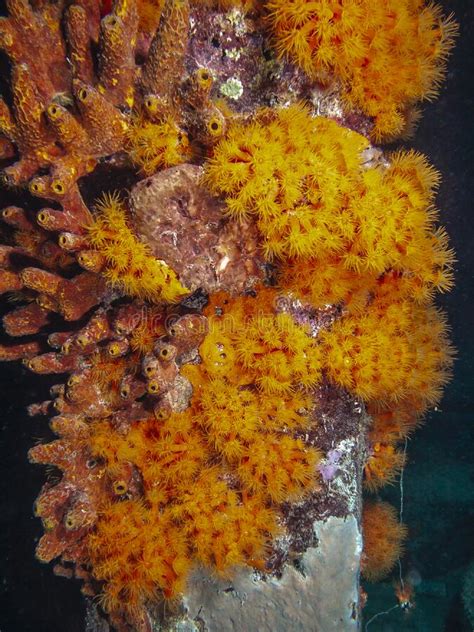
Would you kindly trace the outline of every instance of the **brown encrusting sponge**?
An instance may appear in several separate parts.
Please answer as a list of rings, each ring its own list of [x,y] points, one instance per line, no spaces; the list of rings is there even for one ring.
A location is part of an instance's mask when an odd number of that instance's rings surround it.
[[[434,95],[457,27],[434,6],[405,0],[333,2],[190,2],[183,0],[48,1],[8,0],[8,16],[0,19],[0,46],[10,58],[11,93],[0,98],[2,185],[18,193],[18,203],[1,210],[0,292],[16,304],[3,318],[2,360],[22,360],[33,373],[59,375],[48,400],[30,405],[30,415],[48,415],[57,440],[30,448],[30,462],[54,466],[62,477],[47,480],[34,506],[45,530],[36,551],[42,562],[56,560],[55,573],[83,579],[83,593],[96,597],[114,630],[150,632],[150,610],[157,601],[178,604],[192,571],[200,565],[225,578],[241,567],[281,576],[286,562],[313,545],[311,519],[330,505],[329,483],[341,456],[336,449],[325,423],[328,409],[343,423],[350,403],[368,411],[373,420],[358,458],[365,463],[365,487],[371,492],[397,479],[406,459],[400,446],[441,396],[454,358],[445,317],[433,303],[437,293],[451,289],[454,256],[433,204],[440,176],[424,156],[410,150],[385,154],[369,141],[391,138],[403,131],[417,101]],[[401,553],[406,530],[388,505],[367,503],[361,523],[366,533],[362,572],[371,580],[388,573]],[[273,57],[272,46],[296,60],[306,72]],[[339,505],[336,515],[344,517],[350,510]]]

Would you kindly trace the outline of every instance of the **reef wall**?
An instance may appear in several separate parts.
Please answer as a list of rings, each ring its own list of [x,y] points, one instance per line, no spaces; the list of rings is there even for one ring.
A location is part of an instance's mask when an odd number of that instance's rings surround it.
[[[397,478],[405,463],[405,440],[440,398],[454,358],[445,318],[434,302],[437,293],[451,289],[454,256],[434,205],[440,176],[425,157],[413,151],[385,151],[379,144],[411,134],[419,114],[419,102],[435,97],[457,26],[435,6],[407,0],[333,2],[205,2],[134,0],[60,2],[9,0],[0,25],[0,44],[9,59],[10,84],[0,102],[0,121],[3,186],[19,192],[18,204],[2,209],[0,290],[13,305],[3,318],[2,361],[21,360],[34,374],[59,376],[47,400],[28,405],[29,415],[46,417],[57,439],[30,448],[29,461],[48,466],[51,472],[34,506],[45,530],[35,552],[40,562],[55,562],[54,573],[79,579],[90,604],[88,628],[147,631],[158,628],[226,630],[271,629],[357,630],[364,598],[358,587],[359,571],[374,582],[390,572],[402,552],[406,531],[393,507],[372,499],[362,505],[362,488],[370,495]]]

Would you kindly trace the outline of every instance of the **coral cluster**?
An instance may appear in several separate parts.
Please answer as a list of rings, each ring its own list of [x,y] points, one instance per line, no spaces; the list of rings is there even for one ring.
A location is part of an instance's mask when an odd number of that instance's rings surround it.
[[[225,577],[238,565],[267,572],[269,552],[284,529],[284,512],[295,504],[322,494],[317,467],[322,455],[315,441],[317,388],[343,389],[366,404],[373,418],[365,474],[366,487],[373,492],[395,479],[405,460],[399,446],[439,398],[453,359],[444,318],[432,303],[437,292],[450,290],[453,256],[432,204],[439,176],[425,158],[413,152],[376,153],[367,138],[333,120],[314,116],[309,106],[299,102],[283,108],[258,107],[240,114],[217,98],[216,72],[198,64],[188,50],[193,8],[186,0],[138,0],[47,2],[8,1],[9,16],[0,20],[0,44],[10,58],[12,99],[0,101],[4,184],[24,188],[39,201],[3,209],[0,254],[0,290],[18,303],[3,319],[4,332],[18,341],[0,346],[2,360],[22,359],[31,372],[60,376],[48,400],[29,406],[30,414],[53,415],[50,424],[59,439],[30,449],[30,461],[57,467],[62,479],[47,481],[34,507],[46,530],[36,550],[40,561],[59,560],[54,571],[84,580],[83,591],[98,599],[117,630],[149,630],[147,606],[157,598],[175,599],[184,591],[190,571],[200,564]],[[376,4],[360,0],[328,14],[328,3],[267,2],[281,50],[307,55],[307,36],[312,50],[304,68],[323,79],[334,73],[342,82],[346,100],[376,119],[375,136],[397,133],[408,107],[433,87],[455,28],[434,8],[400,2],[380,2],[369,22],[364,14]],[[388,506],[367,506],[363,519],[366,543],[364,573],[374,579],[388,572],[400,553],[404,531]],[[230,3],[254,11],[257,3],[221,1],[199,10],[218,13]],[[405,60],[396,87],[385,68]],[[423,90],[409,74],[418,63]],[[338,50],[324,52],[315,35]],[[387,47],[394,37],[398,43],[394,60]],[[332,314],[316,326],[318,309]],[[318,27],[322,15],[332,35]]]
[[[250,321],[246,326],[243,316],[257,313],[262,304],[255,298],[232,299],[221,296],[214,305],[223,304],[223,315],[212,314],[213,306],[209,309],[208,333],[198,350],[203,363],[184,365],[180,374],[189,379],[194,389],[190,407],[182,412],[173,412],[161,405],[153,416],[134,422],[128,431],[117,427],[116,420],[105,419],[95,424],[89,442],[92,457],[104,464],[106,474],[114,483],[116,494],[118,483],[123,502],[105,502],[94,531],[86,542],[94,578],[105,581],[102,603],[111,612],[126,608],[132,613],[160,591],[169,598],[183,591],[189,570],[199,562],[225,574],[233,567],[245,564],[263,569],[270,537],[278,532],[278,507],[280,503],[300,498],[316,487],[316,466],[320,457],[318,451],[290,433],[309,425],[308,413],[311,401],[303,390],[297,389],[299,372],[296,362],[311,362],[318,367],[318,353],[311,338],[287,316],[268,313],[264,322],[274,326],[268,343],[281,354],[280,368],[274,372],[279,384],[278,393],[266,383],[266,367],[253,363],[250,355],[241,360],[243,341],[253,340],[259,349],[267,332]],[[156,357],[163,368],[177,352],[173,346],[159,339],[155,346],[155,360],[144,359],[144,372],[148,379],[148,390],[157,396],[164,383],[156,366]],[[143,492],[135,497],[129,480],[121,474],[131,466],[139,473]],[[169,333],[182,328],[182,320],[170,327]],[[316,359],[306,361],[305,355],[314,352]],[[274,338],[280,330],[280,340]]]
[[[432,206],[433,190],[439,177],[422,156],[412,152],[395,154],[388,165],[364,165],[364,153],[368,145],[363,137],[326,119],[312,118],[305,108],[294,106],[284,110],[261,113],[261,118],[249,124],[233,126],[224,140],[218,144],[206,168],[206,182],[215,192],[225,194],[228,214],[233,217],[254,216],[261,235],[266,256],[278,264],[281,289],[292,291],[315,308],[344,301],[346,313],[331,329],[320,333],[319,340],[323,346],[327,373],[330,379],[368,401],[395,402],[409,398],[419,411],[436,402],[445,379],[451,356],[444,319],[432,304],[434,293],[451,287],[453,254],[448,246],[444,230],[436,226],[437,215]]]
[[[271,312],[276,292],[267,290],[268,313],[261,317],[262,302],[252,297],[233,299],[219,295],[208,311],[208,323],[204,317],[189,313],[173,320],[165,335],[158,336],[159,328],[154,325],[153,350],[145,354],[132,351],[133,333],[145,324],[131,305],[101,316],[101,348],[94,348],[87,330],[63,342],[63,348],[79,344],[81,357],[74,354],[76,366],[65,387],[53,389],[53,406],[61,415],[52,418],[51,426],[61,439],[31,449],[30,460],[55,466],[64,473],[57,486],[46,485],[36,502],[36,514],[41,517],[46,531],[38,546],[37,555],[44,562],[61,556],[60,573],[71,572],[86,580],[85,592],[91,592],[94,580],[104,582],[101,602],[113,619],[122,614],[137,626],[146,600],[161,594],[171,598],[183,591],[189,570],[199,562],[225,574],[233,566],[248,564],[263,569],[270,537],[278,532],[278,507],[282,502],[299,499],[316,487],[316,468],[320,452],[291,434],[308,426],[311,401],[301,383],[318,380],[320,353],[313,339],[287,315]],[[267,356],[258,361],[263,345],[277,361],[269,377]],[[188,364],[200,342],[201,364]],[[190,407],[186,409],[192,386],[194,392]]]
[[[362,398],[375,412],[375,427],[369,434],[369,456],[365,469],[366,486],[373,491],[396,478],[406,459],[397,447],[426,410],[438,402],[452,362],[453,351],[449,343],[445,318],[433,304],[434,294],[451,289],[454,254],[448,245],[445,230],[437,226],[437,213],[433,207],[434,192],[440,178],[424,157],[413,152],[396,152],[384,162],[371,160],[368,139],[325,118],[313,118],[305,107],[298,104],[283,110],[263,110],[249,123],[234,123],[206,164],[205,181],[212,190],[225,197],[228,215],[238,220],[253,218],[260,232],[265,256],[277,267],[280,290],[293,293],[313,308],[342,303],[343,315],[319,334],[324,371],[329,380]],[[411,414],[411,420],[395,434],[390,422]]]
[[[30,461],[57,466],[64,474],[57,485],[46,484],[36,503],[36,514],[41,517],[46,531],[37,548],[37,557],[44,562],[61,556],[60,572],[73,573],[85,580],[84,592],[95,595],[97,580],[110,579],[103,596],[104,606],[111,610],[112,620],[118,619],[124,609],[134,626],[143,614],[139,609],[148,593],[143,582],[138,593],[128,593],[129,576],[123,573],[115,602],[111,598],[119,580],[112,581],[112,574],[104,575],[98,542],[105,531],[107,511],[113,512],[114,519],[103,543],[108,553],[109,566],[112,562],[111,541],[117,541],[121,528],[116,516],[125,509],[124,520],[133,516],[131,505],[153,513],[161,503],[153,504],[155,497],[166,502],[166,496],[161,496],[158,472],[160,458],[167,475],[171,475],[173,461],[177,461],[175,476],[184,481],[184,471],[178,464],[183,462],[191,479],[207,458],[199,440],[193,445],[196,435],[188,434],[184,424],[178,433],[175,415],[187,408],[192,389],[188,381],[180,375],[180,365],[191,358],[205,334],[205,318],[191,313],[173,317],[173,329],[166,334],[163,310],[148,310],[145,305],[131,304],[98,312],[78,334],[64,336],[60,353],[39,356],[30,362],[30,369],[50,372],[66,370],[56,366],[60,359],[68,361],[71,374],[66,384],[52,388],[52,400],[30,407],[31,415],[53,409],[59,414],[51,419],[51,427],[60,438],[53,443],[36,446],[30,450]],[[170,595],[172,582],[153,574],[155,591],[161,588]],[[146,547],[142,552],[146,559],[151,544],[146,536],[155,537],[148,529],[144,534]],[[133,557],[133,551],[127,550],[122,542],[117,542],[123,555]],[[147,464],[151,454],[156,456],[154,466]],[[135,538],[130,525],[125,531],[130,537]],[[195,469],[190,468],[193,452],[195,456]],[[169,417],[168,432],[162,421]],[[148,498],[147,482],[153,490]],[[34,362],[38,357],[42,363],[41,368]],[[182,449],[187,442],[191,452]],[[136,446],[139,436],[141,449]],[[185,575],[180,574],[181,586]]]
[[[389,165],[370,165],[369,144],[366,138],[325,118],[313,118],[307,108],[295,105],[283,110],[264,110],[251,124],[233,124],[223,141],[219,143],[206,166],[206,181],[212,190],[225,196],[228,214],[237,219],[254,215],[263,240],[263,249],[268,257],[284,260],[282,284],[305,296],[316,306],[347,300],[352,289],[371,291],[376,279],[389,269],[404,274],[399,293],[418,301],[428,298],[434,291],[450,289],[452,253],[447,246],[445,232],[435,226],[437,215],[432,206],[438,175],[424,157],[412,152],[401,152],[392,156]]]
[[[420,419],[412,403],[399,404],[391,409],[386,407],[374,405],[368,407],[373,423],[368,435],[370,447],[370,455],[366,463],[364,472],[365,476],[364,484],[370,491],[375,492],[384,485],[394,482],[405,464],[405,454],[400,448],[414,430],[420,423]]]
[[[457,25],[451,16],[444,18],[440,6],[418,0],[351,0],[347,1],[319,0],[312,2],[301,0],[269,0],[266,4],[269,24],[274,36],[275,46],[280,54],[289,54],[309,75],[326,84],[336,78],[341,84],[342,95],[348,109],[358,108],[374,120],[373,136],[377,140],[393,138],[407,131],[413,118],[418,116],[415,106],[419,101],[432,99],[436,94],[444,75],[446,59],[457,33]]]
[[[366,552],[362,562],[362,572],[369,579],[373,581],[380,579],[390,571],[403,551],[403,544],[406,537],[406,527],[398,522],[395,509],[386,502],[367,502],[364,507],[362,521],[364,537],[364,548]]]
[[[378,286],[367,313],[355,316],[349,316],[338,321],[331,330],[322,334],[322,340],[326,351],[328,375],[337,383],[354,392],[367,401],[380,401],[393,406],[399,402],[408,400],[415,410],[423,411],[437,402],[448,375],[448,369],[451,363],[451,350],[446,337],[446,326],[443,318],[432,305],[420,306],[407,301],[395,301],[392,296],[387,305],[379,301]]]
[[[180,297],[190,292],[180,284],[174,271],[163,262],[155,258],[148,250],[146,246],[137,239],[128,224],[125,206],[116,195],[108,195],[97,204],[93,221],[87,227],[88,243],[93,247],[92,251],[82,251],[79,256],[79,262],[85,267],[93,267],[95,272],[102,271],[109,284],[120,289],[124,293],[132,297],[136,296],[156,302],[161,299],[167,302],[174,302]]]

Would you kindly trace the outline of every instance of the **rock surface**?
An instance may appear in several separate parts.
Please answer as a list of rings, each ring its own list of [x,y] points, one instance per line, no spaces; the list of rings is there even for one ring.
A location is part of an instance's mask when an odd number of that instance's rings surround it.
[[[325,520],[315,522],[313,526],[314,535],[318,541],[318,546],[308,549],[299,560],[297,567],[293,565],[285,568],[280,579],[272,578],[261,580],[248,573],[239,574],[232,582],[215,581],[203,572],[195,573],[184,601],[188,615],[169,629],[177,632],[182,630],[214,632],[245,632],[249,631],[268,632],[348,632],[358,630],[358,573],[362,540],[357,518],[352,514],[345,518],[332,516]]]
[[[249,288],[263,275],[263,262],[257,252],[257,231],[252,223],[229,222],[223,213],[224,203],[210,194],[200,183],[203,172],[202,167],[185,164],[168,169],[141,181],[133,188],[130,198],[134,229],[141,241],[147,244],[156,257],[165,261],[179,276],[182,283],[193,291],[200,287],[207,292],[222,290],[237,293]]]

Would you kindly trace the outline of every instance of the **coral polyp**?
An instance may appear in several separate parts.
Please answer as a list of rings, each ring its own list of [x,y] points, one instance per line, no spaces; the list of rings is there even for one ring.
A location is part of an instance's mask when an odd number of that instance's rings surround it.
[[[387,444],[375,443],[372,448],[372,452],[367,461],[364,470],[365,477],[364,481],[365,487],[371,491],[375,491],[387,484],[396,481],[405,464],[405,456],[401,450],[397,450],[395,446],[391,444]]]
[[[139,166],[146,175],[151,175],[163,167],[170,167],[184,162],[191,157],[191,153],[188,139],[184,132],[176,125],[172,118],[166,119],[159,123],[155,123],[151,121],[138,118],[133,122],[129,132],[129,151],[133,162]]]
[[[56,560],[55,573],[81,578],[83,594],[94,598],[115,630],[150,632],[155,605],[160,601],[175,613],[198,572],[230,582],[237,572],[251,574],[256,583],[280,578],[292,562],[294,569],[317,538],[311,522],[352,515],[365,532],[364,574],[372,580],[387,574],[403,548],[405,530],[387,504],[368,505],[360,518],[361,474],[370,493],[396,480],[406,461],[406,439],[442,396],[454,358],[445,317],[435,304],[436,295],[452,288],[454,255],[433,203],[440,176],[423,155],[408,150],[385,152],[370,143],[400,134],[417,101],[434,95],[456,28],[435,6],[403,0],[336,2],[133,0],[57,2],[9,0],[9,16],[0,20],[0,46],[6,51],[11,69],[11,93],[0,100],[0,146],[5,163],[2,182],[19,201],[1,211],[0,292],[15,303],[2,318],[7,339],[0,347],[1,360],[22,360],[31,372],[58,377],[48,397],[29,406],[29,415],[49,416],[56,440],[31,447],[29,461],[55,468],[36,500],[35,513],[45,526],[35,554],[42,563]],[[256,76],[254,55],[266,52],[267,41],[302,64],[309,77],[286,62],[267,59]],[[322,83],[338,83],[332,117],[316,99]],[[233,43],[223,55],[220,40]]]
[[[154,301],[162,300],[168,302],[173,302],[189,292],[178,280],[173,270],[157,259],[149,252],[146,246],[137,239],[128,224],[126,212],[124,205],[117,196],[109,195],[100,200],[96,205],[94,219],[86,228],[89,244],[94,249],[93,260],[95,266],[97,260],[96,253],[103,262],[103,274],[112,287],[119,287],[123,293],[133,297],[137,296]],[[81,252],[82,264],[89,259],[89,252]]]
[[[363,514],[364,548],[362,566],[362,572],[369,581],[376,581],[386,576],[393,567],[400,556],[407,536],[407,528],[398,521],[395,508],[386,502],[367,502],[364,507]]]
[[[443,17],[440,5],[410,0],[352,0],[348,2],[335,2],[324,0],[309,3],[302,0],[271,0],[265,4],[268,11],[268,21],[274,36],[275,45],[280,54],[288,54],[312,76],[326,84],[335,77],[341,84],[343,97],[349,108],[359,108],[374,120],[373,136],[378,140],[399,136],[407,127],[409,111],[420,101],[433,99],[436,95],[445,72],[446,60],[457,32],[457,25],[451,16]]]

